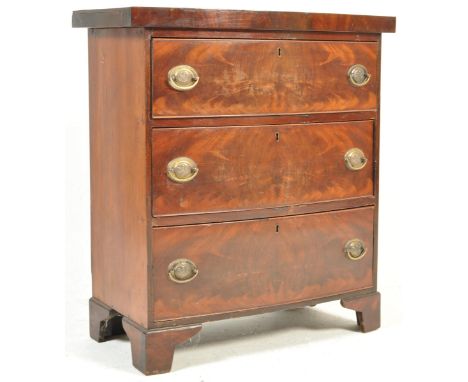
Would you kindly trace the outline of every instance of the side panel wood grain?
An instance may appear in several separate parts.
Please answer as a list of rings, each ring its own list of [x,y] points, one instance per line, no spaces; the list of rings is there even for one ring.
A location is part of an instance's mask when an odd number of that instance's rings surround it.
[[[150,212],[148,199],[150,159],[147,155],[148,136],[145,122],[146,104],[146,86],[145,57],[146,43],[143,29],[89,29],[90,129],[91,181],[91,230],[93,297],[145,327],[148,322],[148,279],[147,275],[149,243],[148,228],[151,224],[149,218]]]
[[[322,124],[209,128],[153,129],[153,215],[181,214],[259,208],[304,204],[321,201],[373,195],[373,121]],[[197,164],[199,169],[198,177],[187,183],[176,183],[168,179],[166,172],[168,162],[179,156],[191,157]],[[345,167],[344,154],[353,147],[359,147],[368,158],[368,164],[361,171],[351,171]]]
[[[153,39],[153,74],[152,87],[153,117],[189,116],[252,115],[376,109],[377,103],[376,89],[379,80],[377,74],[377,55],[378,45],[374,42],[341,42],[275,40],[175,39]],[[198,85],[190,91],[177,91],[168,86],[167,73],[173,67],[181,64],[190,65],[198,72],[200,79]],[[371,81],[364,87],[355,87],[350,84],[347,77],[348,70],[354,64],[365,64],[371,75]]]
[[[373,286],[373,206],[351,210],[239,222],[160,228],[153,229],[154,246],[153,250],[154,306],[154,321],[160,321],[192,316],[216,314],[295,302],[369,288]],[[168,264],[179,258],[188,258],[198,266],[199,274],[194,280],[183,284],[176,284],[167,277]],[[354,238],[361,238],[367,247],[367,253],[361,260],[353,261],[347,258],[343,249],[346,242]]]

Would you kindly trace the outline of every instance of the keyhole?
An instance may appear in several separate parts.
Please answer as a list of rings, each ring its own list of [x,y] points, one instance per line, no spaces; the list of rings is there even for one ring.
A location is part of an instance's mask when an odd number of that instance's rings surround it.
[[[280,138],[280,136],[279,132],[276,132],[275,135],[276,142],[279,142]]]
[[[277,223],[276,228],[276,233],[280,232],[279,231],[279,226]]]
[[[281,48],[278,48],[278,56],[281,56]]]

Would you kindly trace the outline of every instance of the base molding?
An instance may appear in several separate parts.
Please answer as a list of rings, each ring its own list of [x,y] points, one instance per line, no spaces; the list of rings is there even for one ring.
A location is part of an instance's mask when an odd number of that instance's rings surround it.
[[[95,298],[90,298],[89,303],[89,319],[90,337],[99,342],[103,342],[120,335],[127,334],[131,344],[133,366],[146,375],[166,373],[171,370],[175,348],[178,344],[182,344],[198,333],[202,328],[202,323],[198,322],[180,326],[169,326],[157,328],[145,328],[119,313],[107,305]],[[340,304],[346,308],[356,311],[357,324],[362,332],[369,332],[380,328],[380,304],[381,298],[379,292],[374,291],[369,293],[343,297]],[[312,302],[307,302],[301,306],[316,306]],[[288,309],[285,306],[278,310]]]

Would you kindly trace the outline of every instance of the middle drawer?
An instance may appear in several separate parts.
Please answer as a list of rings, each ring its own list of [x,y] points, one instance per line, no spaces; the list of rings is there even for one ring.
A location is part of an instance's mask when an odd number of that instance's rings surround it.
[[[373,195],[373,121],[359,121],[321,124],[297,125],[183,128],[173,129],[153,129],[152,146],[153,216],[251,209],[303,204],[345,198]]]

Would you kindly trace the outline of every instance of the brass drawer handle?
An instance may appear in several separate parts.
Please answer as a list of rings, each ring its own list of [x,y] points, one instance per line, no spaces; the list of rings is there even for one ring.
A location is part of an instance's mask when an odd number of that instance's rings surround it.
[[[356,171],[360,170],[365,167],[368,161],[364,153],[361,149],[357,148],[352,148],[346,152],[344,158],[345,163],[346,167],[350,170]]]
[[[371,77],[371,76],[368,72],[367,68],[363,65],[359,64],[354,64],[356,65],[351,66],[348,71],[348,78],[351,84],[358,87],[365,86],[369,81]]]
[[[358,239],[352,239],[347,242],[344,247],[344,251],[348,258],[352,260],[357,260],[362,259],[365,255],[367,251],[367,250],[362,240]]]
[[[190,260],[181,258],[174,261],[169,264],[168,269],[168,275],[171,281],[178,283],[186,283],[193,280],[197,276],[199,272],[197,266]]]
[[[170,86],[174,89],[180,91],[187,91],[192,89],[198,84],[199,80],[199,76],[195,69],[190,66],[186,65],[179,65],[170,69],[168,73],[168,81]]]
[[[177,157],[169,162],[167,166],[167,176],[173,181],[179,183],[183,183],[188,182],[194,179],[197,175],[199,171],[197,165],[191,158],[185,157]]]

